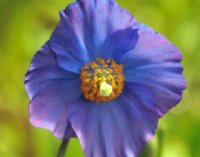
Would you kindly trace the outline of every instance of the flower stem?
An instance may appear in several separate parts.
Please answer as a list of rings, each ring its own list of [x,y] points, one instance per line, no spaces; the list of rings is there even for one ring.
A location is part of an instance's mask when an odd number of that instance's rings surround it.
[[[162,156],[163,144],[164,140],[163,142],[164,138],[164,135],[163,130],[159,129],[157,134],[158,136],[158,149],[156,157],[161,157]]]
[[[67,139],[63,139],[62,143],[61,144],[58,152],[57,157],[64,157],[65,155],[66,150],[68,145],[69,140]]]

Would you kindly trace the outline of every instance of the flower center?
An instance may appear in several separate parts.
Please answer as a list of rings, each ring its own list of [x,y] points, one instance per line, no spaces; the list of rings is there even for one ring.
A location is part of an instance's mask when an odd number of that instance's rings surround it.
[[[81,81],[81,89],[85,98],[86,99],[91,101],[100,102],[105,102],[110,101],[118,97],[121,93],[123,89],[124,85],[124,75],[122,74],[123,70],[123,65],[119,64],[118,64],[112,59],[108,59],[106,60],[101,58],[97,58],[96,60],[87,64],[82,67],[80,77]]]

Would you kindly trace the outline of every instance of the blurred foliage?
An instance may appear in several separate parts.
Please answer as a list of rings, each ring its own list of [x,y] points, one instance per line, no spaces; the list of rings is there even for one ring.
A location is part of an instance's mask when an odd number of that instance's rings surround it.
[[[24,75],[29,65],[30,60],[34,54],[46,40],[48,40],[59,19],[58,12],[72,1],[61,0],[57,1],[53,0],[0,0],[0,85],[0,157],[54,157],[56,154],[61,141],[55,138],[48,130],[32,127],[28,120],[28,98],[25,91],[23,83]],[[184,73],[187,80],[188,86],[181,103],[162,119],[159,124],[159,130],[153,139],[145,148],[141,156],[151,157],[200,157],[200,109],[199,105],[200,101],[199,92],[200,94],[200,55],[199,51],[200,47],[200,0],[118,0],[121,6],[127,9],[135,15],[138,20],[152,27],[163,34],[171,41],[178,46],[182,50],[184,59],[183,62],[185,69]],[[74,139],[70,141],[66,157],[82,157],[84,156],[81,150],[78,140]]]

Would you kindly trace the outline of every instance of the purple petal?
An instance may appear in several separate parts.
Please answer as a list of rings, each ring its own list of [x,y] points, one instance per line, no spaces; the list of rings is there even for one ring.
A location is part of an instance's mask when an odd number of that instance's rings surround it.
[[[87,48],[88,48],[89,52],[95,54],[92,56],[97,57],[105,57],[104,54],[108,53],[110,54],[119,52],[124,51],[127,49],[133,48],[134,44],[134,41],[136,37],[136,30],[131,29],[136,22],[136,19],[126,10],[122,8],[117,4],[115,0],[76,0],[79,2],[80,6],[83,11],[83,15],[85,19],[86,44]],[[121,38],[118,37],[121,36]],[[112,45],[114,44],[115,46]]]
[[[56,60],[55,54],[49,49],[49,43],[47,42],[37,53],[33,58],[28,72],[27,73],[25,79],[25,84],[27,92],[31,100],[29,106],[30,120],[33,125],[46,128],[52,131],[56,136],[60,138],[74,136],[74,133],[68,121],[66,113],[68,108],[67,105],[79,98],[81,94],[79,87],[80,83],[79,76],[73,73],[65,71],[57,65]],[[68,135],[66,137],[65,135],[67,131]]]
[[[168,63],[152,64],[138,67],[131,70],[126,70],[125,75],[125,84],[126,88],[130,90],[130,92],[140,99],[149,109],[153,110],[160,116],[161,116],[173,107],[180,101],[182,97],[182,93],[186,86],[185,78],[182,74],[182,66],[178,63],[174,62],[176,63]]]
[[[138,24],[137,29],[138,27],[139,38],[135,48],[128,52],[123,55],[120,62],[124,65],[124,71],[126,88],[143,102],[149,109],[154,110],[155,113],[161,116],[174,106],[180,101],[182,97],[182,93],[186,86],[185,78],[182,73],[183,69],[180,63],[182,59],[181,53],[178,48],[177,48],[166,39],[162,35],[157,33],[150,28],[142,24]]]
[[[80,69],[80,67],[89,61],[89,55],[87,50],[85,46],[84,32],[83,25],[83,16],[78,3],[73,3],[66,8],[66,10],[60,12],[60,21],[58,25],[52,35],[50,39],[50,43],[51,47],[58,57],[58,62],[62,67],[68,71],[72,71],[78,73],[79,73]]]
[[[118,57],[119,58],[125,53],[130,50],[134,48],[137,42],[138,38],[138,34],[137,29],[129,28],[125,28],[127,29],[119,30],[117,31],[112,34],[105,42],[105,47],[103,53],[100,53],[100,57],[106,58],[110,58],[111,57],[117,61],[118,61]]]
[[[77,0],[77,2],[70,4],[65,10],[60,12],[60,16],[61,18],[59,23],[51,37],[50,42],[51,47],[57,55],[58,59],[58,63],[66,70],[75,72],[79,72],[82,65],[89,62],[89,61],[94,60],[98,57],[111,57],[115,53],[120,53],[128,50],[134,47],[137,39],[137,30],[131,28],[135,23],[135,18],[129,13],[126,10],[119,7],[117,3],[113,0]]]
[[[157,126],[158,116],[154,112],[149,110],[145,107],[141,106],[140,102],[127,92],[125,92],[119,99],[111,102],[102,104],[98,104],[82,101],[73,104],[74,108],[70,115],[70,120],[72,127],[75,131],[77,135],[80,140],[82,147],[87,157],[123,157],[127,156],[129,157],[133,157],[137,156],[143,147],[146,142],[154,135]]]
[[[126,87],[129,92],[139,99],[144,106],[150,110],[154,111],[156,115],[160,116],[159,117],[163,116],[163,114],[167,112],[179,102],[182,98],[182,93],[185,87],[185,82],[183,77],[172,81],[175,83],[177,80],[177,82],[178,83],[174,84],[166,77],[164,81],[163,82],[160,80],[155,78],[149,79],[149,80],[144,77],[140,76],[140,80],[127,83],[126,82]]]
[[[118,141],[116,140],[114,135],[116,135],[115,132],[112,127],[112,120],[111,115],[109,113],[109,105],[107,104],[97,104],[89,102],[83,100],[74,104],[73,103],[74,108],[74,112],[70,112],[72,113],[69,118],[72,125],[72,127],[75,131],[77,135],[80,140],[82,147],[85,153],[86,157],[118,157],[120,152],[120,147],[116,147]],[[116,139],[120,140],[122,139],[118,138]]]
[[[176,47],[166,39],[166,38],[149,27],[145,26],[144,24],[139,23],[133,27],[138,30],[138,39],[134,49],[133,49],[126,53],[121,57],[120,62],[124,64],[124,68],[127,69],[132,69],[139,66],[148,64],[147,65],[155,63],[172,62],[179,62],[182,60],[182,56],[178,48]]]
[[[130,93],[132,91],[124,90],[123,94],[119,99],[117,103],[117,107],[113,106],[113,115],[115,115],[114,119],[115,119],[119,129],[120,134],[121,133],[125,147],[124,146],[125,155],[123,156],[128,156],[133,157],[138,156],[138,155],[143,148],[146,143],[153,137],[157,128],[158,119],[159,117],[151,110],[142,105],[140,101]]]

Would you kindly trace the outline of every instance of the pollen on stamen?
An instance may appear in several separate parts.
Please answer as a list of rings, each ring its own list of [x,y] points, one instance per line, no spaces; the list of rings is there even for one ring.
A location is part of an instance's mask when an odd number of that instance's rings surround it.
[[[90,101],[101,102],[105,102],[113,100],[120,96],[124,87],[124,76],[122,72],[123,72],[123,65],[119,64],[118,64],[112,59],[107,59],[107,60],[100,58],[98,58],[94,61],[89,63],[82,67],[80,76],[81,82],[81,89],[85,98],[86,99]]]

